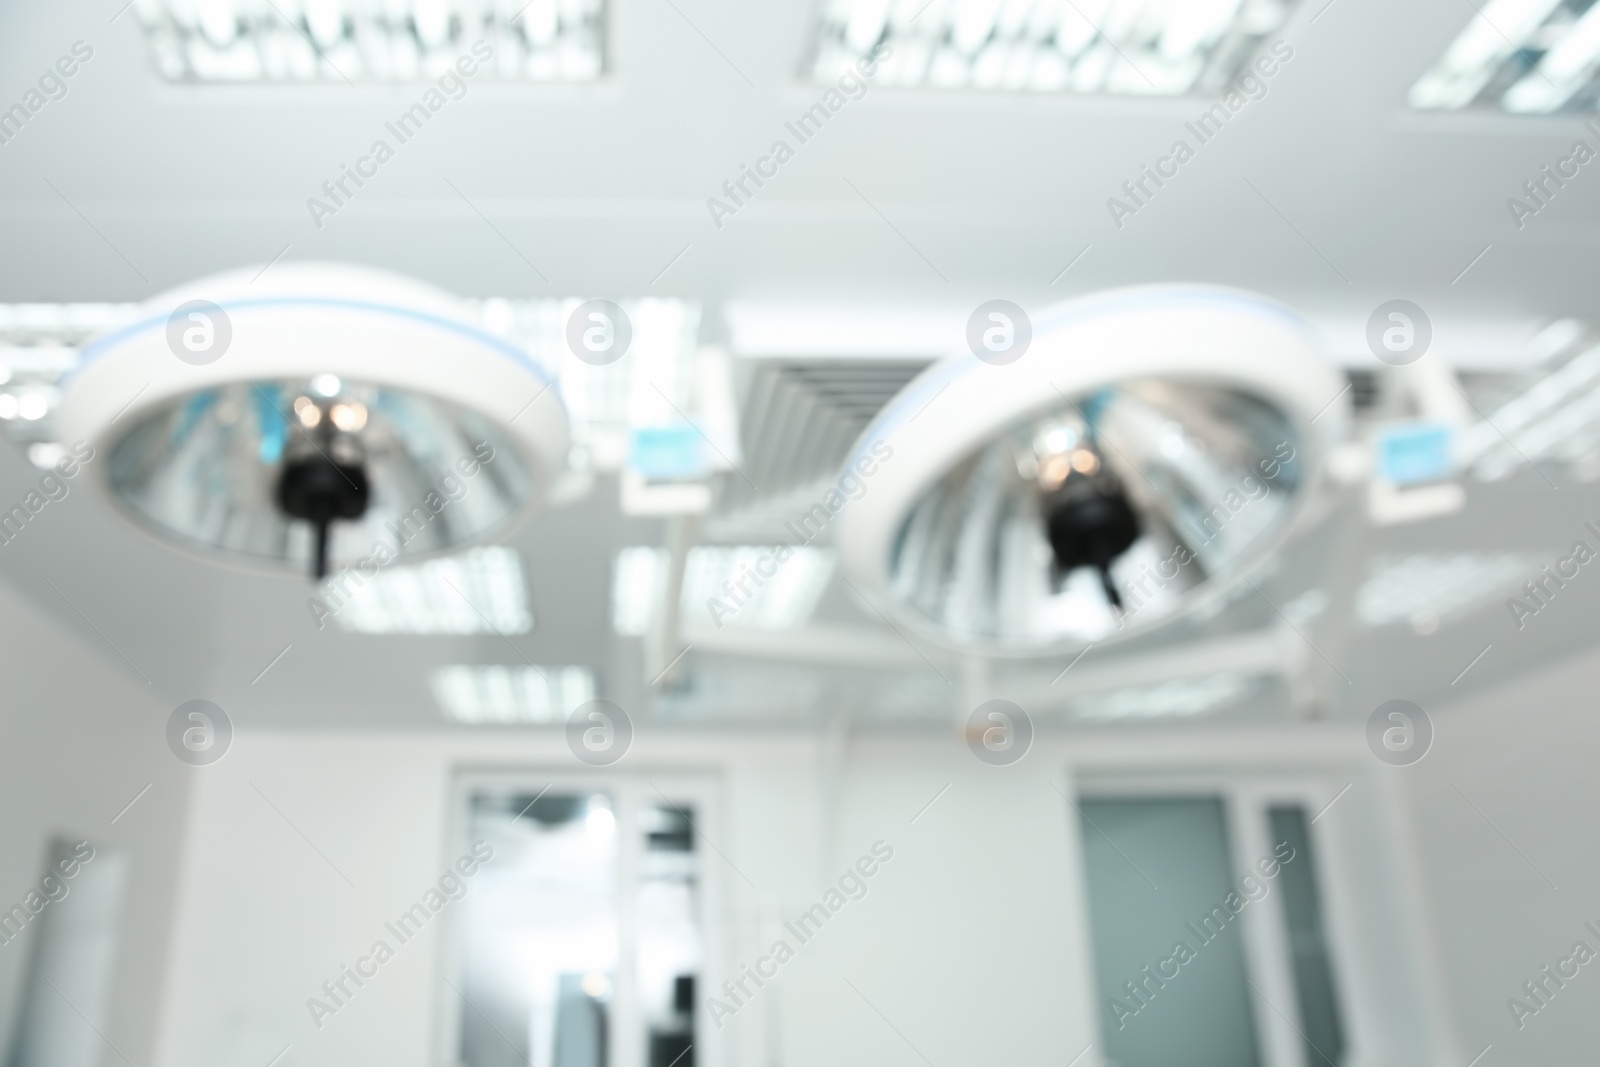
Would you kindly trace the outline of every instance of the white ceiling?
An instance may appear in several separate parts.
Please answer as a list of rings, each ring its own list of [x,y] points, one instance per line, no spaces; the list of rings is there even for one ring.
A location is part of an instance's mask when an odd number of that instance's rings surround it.
[[[1581,176],[1519,233],[1504,201],[1582,132],[1578,119],[1407,113],[1403,93],[1474,13],[1466,0],[1426,0],[1401,6],[1367,0],[1307,0],[1286,33],[1296,53],[1254,102],[1119,232],[1104,202],[1169,146],[1201,108],[1196,101],[878,90],[845,108],[745,209],[717,229],[704,203],[821,94],[796,76],[809,45],[810,0],[744,4],[721,0],[615,0],[612,77],[598,86],[476,86],[438,115],[344,210],[317,230],[304,202],[419,95],[416,87],[172,87],[152,76],[131,14],[110,22],[122,0],[78,4],[9,5],[0,18],[0,60],[7,103],[77,38],[90,42],[96,56],[14,141],[0,148],[0,234],[15,254],[0,265],[0,299],[132,299],[208,272],[287,255],[378,263],[471,295],[669,292],[718,299],[848,302],[962,308],[1000,293],[1028,307],[1093,288],[1154,280],[1202,280],[1256,288],[1311,313],[1365,314],[1380,301],[1404,294],[1439,318],[1592,312],[1583,268],[1596,239],[1600,192]],[[1450,283],[1488,243],[1495,248],[1456,285]],[[1053,287],[1050,282],[1087,244],[1094,247]]]
[[[875,90],[843,111],[719,231],[704,204],[820,93],[795,77],[809,44],[809,0],[614,0],[613,77],[596,87],[477,86],[438,115],[346,208],[318,231],[304,204],[418,95],[414,87],[171,87],[155,80],[121,0],[7,6],[0,18],[0,106],[80,38],[96,55],[0,156],[0,301],[134,300],[209,272],[286,257],[348,260],[396,269],[466,295],[682,295],[706,300],[713,337],[725,308],[839,309],[862,333],[814,340],[839,352],[884,353],[883,324],[915,318],[959,324],[976,302],[1002,295],[1030,308],[1109,285],[1183,279],[1245,286],[1281,299],[1316,319],[1360,325],[1376,304],[1400,295],[1422,303],[1461,357],[1485,358],[1530,322],[1559,315],[1600,316],[1591,263],[1600,234],[1600,178],[1582,174],[1519,232],[1504,201],[1583,133],[1578,119],[1407,114],[1402,95],[1474,13],[1466,0],[1341,0],[1300,10],[1287,33],[1296,55],[1251,106],[1119,232],[1104,202],[1172,143],[1198,102]],[[249,577],[180,558],[75,493],[0,552],[11,609],[51,611],[108,659],[173,702],[205,696],[248,723],[437,724],[426,680],[430,667],[452,662],[592,663],[624,705],[642,700],[637,645],[609,636],[609,566],[617,546],[660,542],[660,525],[617,516],[612,485],[583,503],[536,521],[512,539],[527,560],[537,627],[527,639],[366,637],[312,628],[303,579]],[[1600,588],[1581,587],[1521,634],[1496,607],[1427,637],[1390,629],[1358,633],[1346,654],[1339,706],[1362,710],[1387,697],[1436,698],[1501,678],[1580,646]],[[1463,516],[1383,532],[1370,548],[1552,551],[1572,543],[1582,520],[1600,514],[1595,491],[1530,480],[1474,488]],[[19,498],[36,476],[12,449],[0,449],[0,495]],[[1312,570],[1292,559],[1279,576],[1284,597]],[[830,607],[840,619],[871,624],[843,598]],[[1450,681],[1486,644],[1494,647],[1459,685]],[[766,316],[767,349],[792,353]]]

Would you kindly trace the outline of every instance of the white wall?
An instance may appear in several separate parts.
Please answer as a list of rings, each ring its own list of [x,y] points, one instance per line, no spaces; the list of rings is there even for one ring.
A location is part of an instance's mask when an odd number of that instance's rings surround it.
[[[108,649],[96,649],[80,636],[65,632],[28,599],[0,582],[0,716],[4,732],[0,742],[0,911],[18,905],[43,876],[49,838],[57,835],[123,851],[130,865],[106,1040],[139,1065],[150,1062],[167,955],[173,897],[188,787],[195,770],[179,762],[166,747],[164,732],[170,710]],[[0,1048],[10,1048],[37,921],[20,938],[0,947]],[[151,789],[118,819],[118,815],[148,784]]]
[[[1582,937],[1585,919],[1600,925],[1600,849],[1596,848],[1599,655],[1585,656],[1450,707],[1434,708],[1435,749],[1417,766],[1389,769],[1370,759],[1357,729],[1173,730],[1042,735],[1029,757],[1011,769],[980,766],[953,737],[923,734],[855,736],[836,752],[816,736],[643,733],[620,770],[687,769],[718,775],[725,807],[716,842],[758,887],[724,868],[726,967],[764,951],[763,904],[793,916],[877,838],[891,842],[897,857],[727,1032],[731,1064],[796,1065],[916,1060],[890,1022],[936,1063],[1003,1053],[1009,1062],[1061,1064],[1096,1037],[1073,820],[1051,783],[1072,795],[1074,766],[1083,774],[1248,768],[1320,775],[1330,797],[1347,780],[1353,787],[1317,826],[1319,841],[1347,859],[1332,891],[1341,926],[1336,951],[1350,998],[1370,1017],[1362,1063],[1465,1063],[1491,1043],[1493,1062],[1564,1062],[1585,1056],[1600,1032],[1600,963],[1589,966],[1519,1032],[1505,1002]],[[437,930],[427,932],[322,1031],[313,1030],[304,999],[370,943],[381,923],[434,879],[446,858],[449,783],[458,768],[579,770],[558,735],[531,732],[241,733],[221,764],[192,769],[170,756],[162,732],[174,701],[159,699],[89,633],[66,633],[32,603],[0,584],[0,710],[6,730],[0,761],[0,907],[19,902],[40,876],[48,838],[59,833],[125,849],[133,862],[108,1039],[139,1066],[261,1067],[288,1044],[282,1064],[429,1064],[436,1024]],[[10,1038],[30,942],[0,946],[0,1040]],[[110,820],[148,784],[152,788],[115,825]]]
[[[1069,765],[1114,769],[1315,767],[1328,776],[1330,798],[1346,766],[1371,762],[1356,732],[1313,727],[1300,730],[1043,735],[1020,765],[999,769],[976,762],[953,735],[880,733],[855,737],[836,748],[812,735],[641,732],[620,773],[708,772],[720,778],[723,814],[702,827],[731,863],[702,852],[723,891],[724,968],[753,960],[770,945],[773,908],[791,918],[879,838],[896,850],[863,897],[842,911],[725,1030],[722,1066],[859,1064],[990,1061],[1061,1066],[1097,1038],[1074,818],[1060,791],[1073,795]],[[408,945],[334,1017],[316,1029],[305,1000],[382,933],[382,923],[413,902],[446,862],[451,779],[456,770],[517,769],[569,776],[581,770],[556,731],[440,731],[412,733],[243,733],[197,793],[158,1062],[165,1067],[261,1067],[288,1044],[282,1067],[363,1062],[408,1067],[431,1065],[438,1023],[442,922]],[[1342,920],[1366,941],[1359,967],[1379,974],[1363,991],[1381,1048],[1364,1062],[1399,1065],[1433,1060],[1427,982],[1409,955],[1408,930],[1421,923],[1397,880],[1381,788],[1364,788],[1343,799],[1350,811],[1317,827],[1336,846],[1356,852],[1338,905]]]
[[[581,769],[557,734],[482,733],[243,734],[196,797],[193,847],[186,861],[181,909],[186,919],[174,943],[173,993],[163,1025],[160,1064],[205,1067],[262,1066],[289,1044],[280,1065],[376,1063],[405,1067],[433,1062],[442,922],[408,944],[334,1017],[315,1027],[305,1001],[384,933],[382,925],[416,901],[449,860],[447,813],[455,770],[525,768],[569,775]],[[807,754],[803,745],[751,744],[739,768],[725,779],[730,793],[749,793],[748,823],[720,842],[751,875],[773,885],[795,880],[807,867],[814,834],[811,813],[763,804],[772,793],[798,792]],[[630,769],[707,766],[706,745],[654,746],[641,739],[625,763]],[[763,778],[766,790],[750,790],[745,776]]]
[[[1600,1031],[1600,960],[1589,964],[1519,1031],[1506,1004],[1541,968],[1568,954],[1579,939],[1600,953],[1600,940],[1583,929],[1584,921],[1600,922],[1600,713],[1594,695],[1600,688],[1600,655],[1590,654],[1447,708],[1430,709],[1437,734],[1433,749],[1419,764],[1394,772],[1414,810],[1414,838],[1450,997],[1468,1060],[1492,1043],[1484,1064],[1590,1062]]]
[[[704,851],[724,893],[727,958],[752,962],[771,941],[761,930],[762,902],[775,902],[792,917],[879,838],[896,850],[863,897],[844,910],[785,967],[781,981],[728,1024],[728,1063],[769,1063],[768,1042],[777,1042],[783,1063],[876,1063],[913,1055],[873,1007],[930,1054],[973,1059],[994,1048],[994,1035],[975,1018],[1004,1027],[1014,1062],[1055,1062],[1060,1048],[1089,1042],[1085,972],[1070,872],[1068,825],[1049,762],[1031,758],[1009,772],[981,766],[951,741],[877,739],[850,746],[839,774],[834,840],[823,841],[818,742],[793,735],[751,740],[642,734],[619,770],[631,773],[691,768],[719,773],[725,808],[705,829],[744,876]],[[557,734],[441,732],[437,734],[244,734],[199,788],[159,1062],[174,1067],[260,1067],[289,1044],[283,1066],[364,1062],[413,1067],[431,1062],[442,923],[404,949],[319,1032],[305,1003],[321,984],[382,934],[382,923],[414,901],[445,863],[447,801],[454,769],[525,767],[571,775],[577,766]],[[910,821],[947,783],[952,788],[914,824]]]

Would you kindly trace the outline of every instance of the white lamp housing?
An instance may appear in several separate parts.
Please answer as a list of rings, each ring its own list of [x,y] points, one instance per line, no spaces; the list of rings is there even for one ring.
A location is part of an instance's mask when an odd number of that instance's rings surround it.
[[[1348,415],[1342,377],[1320,357],[1309,327],[1288,310],[1255,295],[1218,288],[1160,286],[1119,290],[1071,301],[1037,316],[1030,345],[1015,362],[996,366],[965,350],[930,367],[887,405],[859,439],[847,464],[866,489],[841,511],[835,533],[841,563],[862,592],[887,614],[947,648],[986,655],[1050,655],[1148,630],[1227,590],[1284,541],[1301,518],[1330,445],[1341,438]]]
[[[284,513],[285,472],[298,458],[361,491],[361,511],[321,523],[330,560],[354,561],[383,540],[400,556],[416,558],[503,534],[533,511],[567,461],[568,421],[555,382],[524,351],[476,325],[448,293],[393,274],[342,264],[279,264],[266,269],[230,272],[188,284],[150,300],[135,323],[92,340],[65,386],[58,420],[63,441],[94,446],[95,481],[136,525],[180,547],[261,569],[301,568],[318,556],[316,522]]]

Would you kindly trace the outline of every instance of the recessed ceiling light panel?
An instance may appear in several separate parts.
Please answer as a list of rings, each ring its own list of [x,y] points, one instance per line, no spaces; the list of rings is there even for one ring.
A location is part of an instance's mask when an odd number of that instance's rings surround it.
[[[887,611],[949,648],[998,655],[1049,654],[1149,629],[1225,592],[1288,536],[1307,501],[1329,443],[1339,438],[1346,417],[1343,382],[1317,352],[1308,328],[1287,310],[1257,297],[1220,289],[1156,287],[1112,292],[1069,303],[1037,318],[1030,348],[1013,364],[997,367],[965,352],[938,363],[909,385],[864,432],[847,466],[872,471],[864,495],[842,508],[835,537],[841,561],[861,591]]]
[[[336,624],[345,631],[369,634],[524,634],[532,631],[534,622],[518,552],[509,546],[488,545],[472,548],[461,554],[432,559],[415,566],[393,566],[358,586],[333,579],[325,591],[325,600]]]
[[[1407,96],[1411,107],[1427,110],[1454,110],[1472,107],[1497,107],[1508,112],[1537,114],[1594,109],[1600,96],[1600,7],[1587,0],[1490,0],[1474,6],[1476,13],[1437,62],[1414,85]]]
[[[1540,562],[1548,562],[1535,553],[1501,552],[1459,552],[1453,553],[1381,554],[1373,559],[1370,573],[1356,595],[1356,617],[1363,626],[1375,627],[1423,620],[1452,621],[1519,591],[1519,584],[1530,576],[1539,577]]]
[[[1261,685],[1261,679],[1237,672],[1224,672],[1198,678],[1167,681],[1152,686],[1134,687],[1076,698],[1069,704],[1073,716],[1083,721],[1124,721],[1192,718],[1240,701]]]
[[[156,70],[169,81],[225,83],[335,83],[429,81],[451,77],[464,55],[474,77],[500,81],[577,82],[599,79],[604,69],[604,0],[503,0],[499,4],[465,0],[221,0],[132,0]]]
[[[827,85],[874,54],[883,57],[873,78],[875,83],[915,87],[1172,96],[1221,93],[1269,37],[1282,29],[1295,5],[1289,0],[829,0],[821,4],[818,40],[811,75]]]
[[[61,440],[93,444],[98,479],[120,511],[169,542],[249,566],[324,570],[372,557],[417,559],[502,533],[531,511],[566,461],[567,419],[551,379],[518,348],[481,330],[442,292],[392,275],[337,265],[279,265],[257,279],[246,271],[207,279],[151,300],[136,321],[92,341],[62,386]]]
[[[595,676],[589,668],[574,666],[557,667],[488,665],[482,666],[454,665],[437,670],[432,677],[432,689],[445,716],[454,721],[474,725],[547,724],[562,722],[572,710],[595,697]]]
[[[686,625],[720,628],[724,625],[771,630],[795,629],[807,625],[832,578],[836,562],[831,550],[808,546],[791,547],[778,564],[780,545],[704,545],[691,548],[686,557],[680,609]],[[612,613],[614,631],[627,636],[644,636],[657,613],[666,587],[670,557],[666,548],[655,546],[629,546],[618,553],[613,574]]]

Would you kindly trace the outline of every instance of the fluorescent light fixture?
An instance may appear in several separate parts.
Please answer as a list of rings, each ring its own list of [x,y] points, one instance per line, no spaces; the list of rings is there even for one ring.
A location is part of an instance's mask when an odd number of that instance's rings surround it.
[[[153,64],[160,75],[172,82],[231,83],[428,82],[448,75],[463,55],[482,64],[473,76],[506,82],[584,82],[597,80],[605,69],[605,0],[418,0],[397,3],[392,0],[190,0],[133,0]],[[481,41],[493,47],[488,59],[471,49]]]
[[[52,415],[62,395],[55,383],[78,363],[78,349],[92,336],[135,321],[138,313],[138,304],[92,303],[0,303],[0,394],[0,433],[28,448],[38,444],[53,444]]]
[[[738,625],[770,630],[795,629],[808,622],[834,572],[834,559],[831,551],[807,546],[788,548],[789,558],[779,562],[779,546],[700,546],[690,550],[686,563],[683,591],[684,614],[689,625]]]
[[[0,304],[0,340],[9,346],[78,344],[95,333],[132,322],[137,316],[139,305],[134,303],[21,303],[17,304]]]
[[[1109,721],[1193,717],[1239,701],[1257,685],[1255,676],[1234,672],[1224,672],[1199,678],[1175,680],[1148,687],[1131,687],[1074,699],[1069,706],[1075,718],[1092,721]]]
[[[1424,631],[1439,621],[1460,617],[1516,591],[1520,582],[1538,575],[1541,557],[1532,554],[1508,552],[1492,553],[1459,552],[1380,555],[1374,559],[1371,572],[1356,595],[1356,615],[1361,624],[1371,627],[1408,623]]]
[[[690,549],[686,560],[681,605],[684,622],[691,627],[732,625],[771,630],[795,629],[807,624],[833,575],[835,563],[832,551],[808,546],[784,547],[789,557],[779,563],[780,546],[697,546]],[[645,635],[658,609],[666,586],[669,558],[666,548],[634,545],[619,552],[615,566],[612,605],[614,630],[623,636]]]
[[[893,47],[873,80],[879,84],[919,87],[1175,96],[1218,93],[1237,75],[1266,38],[1284,27],[1295,0],[826,0],[822,6],[817,44],[809,72],[818,82],[830,84],[883,43]]]
[[[614,632],[627,636],[642,636],[648,632],[665,583],[667,558],[665,549],[648,546],[629,546],[619,552],[614,565],[612,591],[612,621]]]
[[[548,724],[563,721],[572,710],[595,697],[595,677],[590,669],[576,666],[550,667],[490,665],[484,666],[454,665],[434,672],[431,685],[436,699],[446,717],[456,722],[475,725],[516,724]]]
[[[357,586],[355,572],[334,575],[324,583],[324,599],[336,608],[333,618],[342,630],[370,634],[515,634],[531,632],[534,624],[517,551],[506,546],[483,546],[455,556],[430,560],[415,566],[393,567]],[[330,598],[330,588],[348,590],[335,600]]]
[[[27,457],[34,466],[42,470],[49,470],[53,468],[68,455],[68,449],[64,445],[54,442],[36,442],[27,446],[26,453]]]
[[[1525,466],[1547,460],[1573,465],[1581,477],[1594,477],[1600,458],[1600,346],[1594,346],[1563,362],[1530,375],[1522,389],[1480,421],[1461,432],[1457,459],[1482,481],[1500,481]]]
[[[1454,40],[1437,63],[1420,78],[1407,95],[1411,107],[1424,110],[1454,110],[1477,107],[1533,114],[1594,109],[1600,90],[1600,9],[1584,0],[1488,0]]]
[[[1551,322],[1539,330],[1525,347],[1524,355],[1527,362],[1535,366],[1541,366],[1563,355],[1570,355],[1572,348],[1590,332],[1590,326],[1586,321],[1573,318],[1563,318]]]
[[[1326,592],[1319,588],[1312,588],[1284,603],[1280,611],[1282,615],[1289,623],[1297,628],[1302,628],[1308,625],[1326,610],[1329,602]]]

